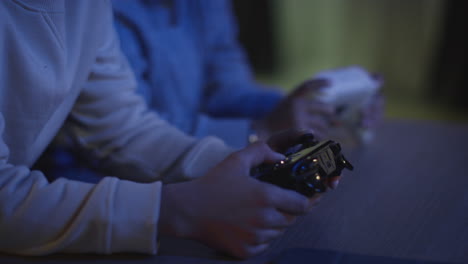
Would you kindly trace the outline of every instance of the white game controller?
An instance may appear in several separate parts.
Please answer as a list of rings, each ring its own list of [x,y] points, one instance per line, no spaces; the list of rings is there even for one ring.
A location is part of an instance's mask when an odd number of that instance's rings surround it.
[[[333,70],[329,70],[320,72],[313,77],[315,79],[319,78],[328,80],[331,84],[313,96],[318,100],[331,105],[335,107],[336,113],[341,125],[333,128],[332,134],[353,134],[362,143],[368,143],[372,138],[372,132],[366,129],[361,126],[361,117],[362,109],[368,105],[377,93],[381,85],[381,81],[374,78],[363,68],[355,66],[343,68]]]

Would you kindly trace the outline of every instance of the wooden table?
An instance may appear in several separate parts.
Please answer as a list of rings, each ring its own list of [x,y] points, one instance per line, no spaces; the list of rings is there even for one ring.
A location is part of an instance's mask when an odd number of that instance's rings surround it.
[[[275,258],[287,249],[300,247],[370,255],[443,262],[468,263],[468,124],[459,124],[428,121],[388,120],[379,128],[374,144],[359,149],[351,150],[344,150],[348,158],[355,165],[355,171],[346,174],[337,190],[327,193],[321,203],[308,215],[303,217],[279,239],[273,243],[268,251],[241,263],[265,263]],[[159,256],[124,255],[104,256],[51,256],[44,258],[22,258],[11,256],[0,256],[0,262],[17,263],[33,262],[60,263],[64,261],[74,262],[101,263],[233,263],[240,262],[219,254],[211,249],[195,242],[168,238],[162,238]]]

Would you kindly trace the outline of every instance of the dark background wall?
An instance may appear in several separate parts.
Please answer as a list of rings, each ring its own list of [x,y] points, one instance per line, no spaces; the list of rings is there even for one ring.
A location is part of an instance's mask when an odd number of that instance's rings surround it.
[[[287,90],[292,89],[297,83],[321,70],[355,64],[361,65],[370,70],[382,73],[387,81],[384,90],[387,97],[387,116],[426,119],[468,120],[466,112],[468,106],[467,99],[468,79],[467,81],[468,41],[467,4],[462,0],[379,0],[349,0],[345,1],[315,0],[292,0],[288,1],[276,0],[233,0],[234,6],[239,20],[240,32],[240,39],[245,46],[260,81],[282,86]]]
[[[257,73],[273,74],[276,65],[277,67],[277,51],[274,20],[275,22],[274,2],[270,0],[257,0],[253,1],[249,0],[235,0],[233,3],[234,9],[237,15],[240,29],[239,38],[249,55],[252,64]]]
[[[442,30],[441,37],[438,41],[439,45],[437,52],[437,57],[435,61],[433,77],[434,83],[431,95],[433,99],[438,98],[447,103],[456,105],[467,110],[468,106],[468,13],[468,6],[467,1],[461,0],[449,0],[445,2],[444,11],[444,18],[442,22]]]

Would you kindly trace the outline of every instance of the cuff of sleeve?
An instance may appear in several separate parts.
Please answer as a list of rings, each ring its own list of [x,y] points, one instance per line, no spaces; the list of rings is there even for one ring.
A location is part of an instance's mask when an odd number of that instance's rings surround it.
[[[108,250],[110,253],[117,252],[132,252],[156,254],[158,246],[157,239],[157,230],[161,198],[161,194],[162,182],[156,182],[148,184],[137,183],[123,180],[119,180],[115,187],[114,198],[110,200],[114,203],[111,207],[113,210],[111,214],[111,229],[108,236]]]
[[[234,150],[225,145],[223,141],[218,138],[210,136],[200,140],[198,144],[190,151],[184,159],[181,167],[183,171],[182,171],[181,175],[185,176],[184,180],[188,180],[196,178],[202,176],[211,168],[226,158]]]

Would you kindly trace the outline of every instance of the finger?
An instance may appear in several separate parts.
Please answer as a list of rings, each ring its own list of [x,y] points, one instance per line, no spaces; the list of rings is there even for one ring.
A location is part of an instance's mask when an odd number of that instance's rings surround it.
[[[317,140],[321,141],[326,139],[327,137],[326,138],[326,133],[321,131],[317,131],[316,134],[316,136]]]
[[[374,113],[363,117],[360,125],[364,128],[369,129],[373,129],[377,127],[379,123],[382,118],[381,115],[376,114],[378,113]]]
[[[254,227],[262,229],[283,229],[288,227],[293,224],[296,220],[297,216],[280,211],[274,208],[269,207],[258,212],[257,216],[253,219],[251,223]]]
[[[280,236],[284,233],[284,228],[279,228],[277,229],[266,229],[256,230],[254,233],[253,231],[248,243],[251,245],[257,245],[266,244],[270,242]]]
[[[332,118],[335,114],[335,109],[332,105],[317,101],[311,100],[313,101],[310,101],[307,107],[308,108],[308,112],[317,115],[323,115],[328,118]]]
[[[378,122],[379,119],[376,113],[371,113],[367,112],[365,113],[361,113],[361,117],[360,126],[364,128],[371,129],[375,127]]]
[[[312,79],[306,81],[297,87],[290,95],[290,97],[302,97],[307,95],[310,93],[317,91],[326,87],[329,86],[329,81],[325,79]]]
[[[384,105],[384,97],[380,94],[376,94],[372,100],[367,106],[362,109],[361,114],[362,118],[361,122],[361,126],[365,127],[366,128],[372,128],[376,127],[379,122],[379,121],[383,119]]]
[[[286,130],[275,134],[271,137],[268,139],[267,144],[274,150],[282,153],[284,152],[291,147],[299,143],[301,136],[305,135],[306,134],[314,134],[312,129],[291,129],[290,130]]]
[[[305,126],[308,128],[313,130],[317,132],[324,132],[328,130],[329,128],[330,127],[328,122],[323,118],[319,116],[310,116],[304,122]]]
[[[310,196],[309,201],[308,210],[309,210],[316,206],[321,200],[322,199],[322,195],[318,193],[314,194],[311,198]]]
[[[263,252],[268,249],[269,245],[270,244],[262,244],[258,245],[246,245],[241,255],[242,256],[237,256],[243,259],[249,258],[253,256],[257,255]]]
[[[285,156],[272,150],[265,142],[260,141],[250,145],[242,150],[237,152],[235,155],[240,159],[244,160],[250,168],[257,166],[263,163],[270,163],[277,162],[285,158]]]
[[[341,177],[342,176],[337,176],[333,177],[332,176],[329,180],[328,178],[328,183],[327,181],[328,186],[332,189],[336,189],[338,187]]]
[[[305,196],[298,193],[294,191],[281,188],[271,184],[265,184],[265,188],[267,188],[267,192],[269,195],[269,199],[270,205],[274,207],[283,212],[294,215],[301,215],[307,213],[308,204],[308,200]]]

